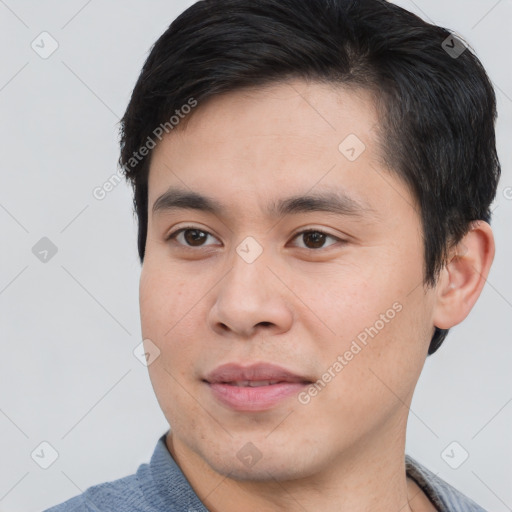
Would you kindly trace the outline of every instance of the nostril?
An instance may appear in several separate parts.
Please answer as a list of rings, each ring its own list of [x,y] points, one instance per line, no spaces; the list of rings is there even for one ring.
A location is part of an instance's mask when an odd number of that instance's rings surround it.
[[[261,325],[267,327],[273,325],[271,324],[273,323],[269,322],[264,321],[266,322],[261,322],[257,325]]]

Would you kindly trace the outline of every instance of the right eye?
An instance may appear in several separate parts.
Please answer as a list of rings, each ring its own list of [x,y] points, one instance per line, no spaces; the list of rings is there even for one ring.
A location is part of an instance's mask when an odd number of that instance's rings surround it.
[[[179,244],[189,248],[196,247],[203,247],[208,246],[213,244],[205,244],[204,241],[208,239],[209,236],[215,238],[211,234],[203,230],[199,229],[195,227],[185,227],[177,230],[173,232],[167,237],[166,241],[172,240]]]

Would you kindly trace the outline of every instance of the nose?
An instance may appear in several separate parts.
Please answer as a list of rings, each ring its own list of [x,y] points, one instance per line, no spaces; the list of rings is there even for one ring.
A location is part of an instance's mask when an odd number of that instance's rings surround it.
[[[235,337],[249,338],[261,331],[271,334],[279,334],[287,331],[291,328],[293,317],[290,305],[286,295],[288,291],[276,277],[274,273],[267,267],[268,262],[264,254],[252,263],[248,263],[235,252],[232,268],[215,288],[217,295],[209,314],[208,322],[214,331],[225,336],[229,334]]]

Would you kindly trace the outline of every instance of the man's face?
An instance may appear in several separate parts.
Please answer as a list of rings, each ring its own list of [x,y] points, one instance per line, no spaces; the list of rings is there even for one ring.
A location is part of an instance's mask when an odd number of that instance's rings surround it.
[[[186,129],[170,133],[153,152],[149,178],[149,218],[147,243],[140,284],[141,326],[148,350],[161,352],[148,368],[157,399],[171,427],[174,450],[197,455],[217,472],[239,479],[281,479],[311,475],[355,455],[384,449],[401,449],[410,400],[423,365],[433,330],[434,292],[423,287],[423,241],[419,215],[409,189],[384,167],[377,139],[377,113],[369,93],[295,81],[263,89],[230,93],[198,106]],[[277,365],[296,377],[273,373],[209,376],[216,368],[229,363],[245,368],[257,363]],[[204,195],[221,208],[213,212],[171,196],[153,211],[158,198],[170,191]],[[340,209],[329,211],[313,201],[286,201],[307,196],[339,200]],[[280,383],[253,387],[237,380],[251,380],[251,375]]]

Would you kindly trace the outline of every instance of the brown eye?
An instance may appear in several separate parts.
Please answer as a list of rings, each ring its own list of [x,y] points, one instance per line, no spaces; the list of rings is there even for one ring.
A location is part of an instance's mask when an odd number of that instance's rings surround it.
[[[307,232],[303,234],[303,240],[308,248],[320,248],[324,245],[327,235],[323,233],[316,231],[317,232],[311,231],[313,232]]]
[[[321,249],[326,248],[338,242],[344,242],[338,238],[318,230],[308,230],[297,234],[295,238],[303,243],[300,245],[299,243],[299,247],[306,249]],[[326,245],[326,241],[330,239],[334,241]]]
[[[217,240],[211,234],[203,230],[192,227],[188,228],[182,228],[172,233],[167,237],[167,241],[171,241],[175,242],[179,245],[186,247],[207,247],[213,244],[209,243],[205,243],[210,236],[213,240]]]
[[[198,246],[202,245],[209,235],[203,231],[195,229],[188,229],[183,232],[184,234],[184,238],[187,243],[192,246]]]

